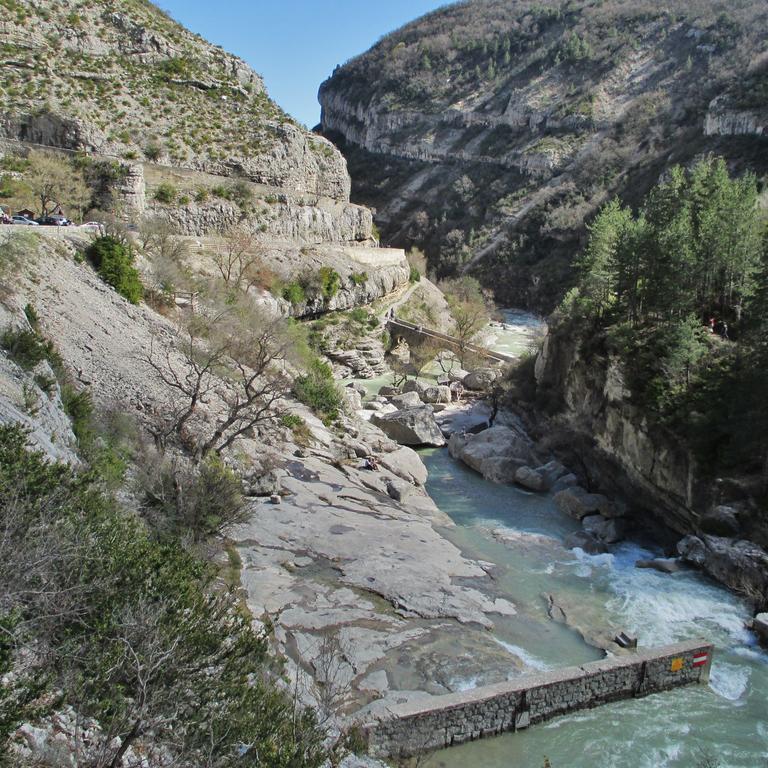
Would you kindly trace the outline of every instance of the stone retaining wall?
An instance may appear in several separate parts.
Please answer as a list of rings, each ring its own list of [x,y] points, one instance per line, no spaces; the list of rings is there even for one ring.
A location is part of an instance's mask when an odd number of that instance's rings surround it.
[[[563,669],[519,678],[490,686],[390,708],[385,716],[364,726],[370,754],[377,757],[406,757],[423,751],[445,747],[508,731],[522,729],[555,716],[620,700],[644,696],[686,685],[708,682],[714,647],[704,641],[691,641],[661,648],[652,649]]]

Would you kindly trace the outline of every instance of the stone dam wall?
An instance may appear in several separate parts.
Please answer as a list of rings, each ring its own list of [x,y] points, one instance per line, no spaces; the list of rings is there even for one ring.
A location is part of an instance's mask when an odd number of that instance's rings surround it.
[[[408,757],[424,751],[438,749],[505,732],[519,730],[559,715],[616,701],[649,695],[692,684],[708,682],[714,647],[704,641],[690,641],[665,647],[635,652],[622,656],[520,678],[463,692],[393,707],[375,721],[366,723],[363,728],[371,755],[377,757]]]

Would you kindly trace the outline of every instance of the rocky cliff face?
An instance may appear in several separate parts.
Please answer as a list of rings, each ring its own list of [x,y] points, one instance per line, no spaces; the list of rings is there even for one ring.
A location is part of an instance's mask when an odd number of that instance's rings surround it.
[[[597,489],[602,489],[627,500],[631,518],[640,526],[649,526],[670,543],[683,536],[677,548],[680,555],[717,579],[763,602],[768,594],[768,520],[756,501],[753,484],[745,477],[714,477],[695,457],[677,435],[657,423],[632,403],[619,359],[590,350],[584,339],[570,337],[561,330],[548,335],[536,363],[535,375],[540,400],[551,415],[539,425],[545,442],[549,441]]]
[[[765,173],[765,109],[768,101],[765,39],[759,32],[768,22],[765,5],[754,1],[735,8],[713,0],[671,13],[658,6],[621,0],[597,6],[582,1],[568,4],[474,0],[439,10],[382,39],[372,50],[337,69],[320,88],[323,131],[343,148],[354,180],[354,199],[375,207],[384,238],[396,245],[424,247],[439,274],[471,270],[492,285],[502,301],[550,308],[568,283],[570,263],[584,233],[584,221],[614,193],[635,203],[671,162],[686,163],[703,152],[723,153],[734,166]]]

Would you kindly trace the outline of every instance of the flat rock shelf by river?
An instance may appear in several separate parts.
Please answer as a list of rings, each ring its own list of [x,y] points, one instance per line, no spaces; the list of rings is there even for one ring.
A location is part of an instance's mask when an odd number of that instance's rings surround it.
[[[427,490],[437,504],[457,525],[442,532],[467,555],[492,566],[496,594],[514,603],[518,614],[495,620],[491,638],[510,658],[509,675],[568,666],[603,656],[593,635],[623,629],[639,637],[641,646],[654,646],[694,638],[710,639],[717,647],[710,685],[610,705],[564,717],[526,731],[479,741],[435,753],[421,764],[428,768],[541,768],[547,756],[553,768],[595,768],[599,766],[624,766],[628,768],[693,768],[716,765],[720,768],[760,768],[768,765],[768,655],[757,647],[754,636],[743,627],[751,615],[748,605],[695,570],[670,575],[635,568],[635,561],[660,555],[651,546],[628,542],[616,546],[610,554],[590,556],[563,548],[562,539],[579,525],[558,511],[551,497],[531,494],[513,487],[493,485],[452,459],[444,448],[421,453],[430,473]],[[493,328],[491,345],[500,351],[521,353],[541,326],[535,317],[514,311],[504,313],[508,328]],[[491,681],[488,676],[461,678],[462,659],[459,651],[453,671],[445,670],[452,689],[470,688]],[[557,623],[548,616],[548,595],[567,613],[568,624]],[[497,659],[491,677],[501,675]]]

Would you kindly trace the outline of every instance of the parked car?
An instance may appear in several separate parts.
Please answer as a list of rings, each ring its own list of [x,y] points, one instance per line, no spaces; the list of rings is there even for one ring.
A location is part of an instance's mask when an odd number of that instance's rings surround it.
[[[37,219],[37,223],[44,226],[68,226],[72,224],[67,218],[61,215],[50,215]]]
[[[24,225],[39,226],[37,222],[22,216],[16,215],[12,217],[12,223],[15,225]]]
[[[101,222],[89,221],[91,222],[86,222],[80,225],[79,224],[80,228],[84,228],[101,232],[104,230],[104,226]]]

